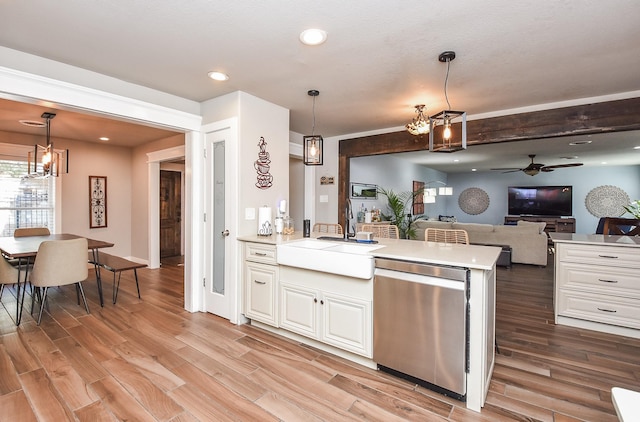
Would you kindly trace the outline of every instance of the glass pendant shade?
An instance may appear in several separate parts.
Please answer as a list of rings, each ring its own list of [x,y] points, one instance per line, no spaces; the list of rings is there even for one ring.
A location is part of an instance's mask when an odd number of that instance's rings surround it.
[[[303,136],[303,160],[305,165],[323,165],[323,140],[322,136],[318,135],[313,135],[309,136]]]

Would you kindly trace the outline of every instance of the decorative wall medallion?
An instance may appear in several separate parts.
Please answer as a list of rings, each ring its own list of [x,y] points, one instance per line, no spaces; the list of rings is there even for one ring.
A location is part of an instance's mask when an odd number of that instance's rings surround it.
[[[458,199],[459,207],[466,213],[472,215],[480,214],[487,210],[490,201],[489,196],[482,188],[471,187],[473,188],[468,188],[461,192]]]
[[[619,187],[608,185],[604,185],[592,189],[587,195],[585,199],[585,204],[588,211],[595,217],[618,217],[622,215],[626,212],[623,206],[630,204],[630,199],[627,193]]]
[[[263,189],[267,189],[271,187],[273,183],[273,176],[269,173],[270,169],[270,158],[269,154],[266,150],[266,146],[267,144],[264,137],[260,137],[260,140],[258,144],[260,150],[258,154],[258,159],[254,163],[254,167],[257,172],[257,178],[256,187]]]

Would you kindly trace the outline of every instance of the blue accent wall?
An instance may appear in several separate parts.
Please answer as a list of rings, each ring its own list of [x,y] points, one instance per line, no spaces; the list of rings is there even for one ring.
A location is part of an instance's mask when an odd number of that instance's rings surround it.
[[[594,188],[605,185],[612,185],[620,188],[628,194],[631,200],[640,199],[640,166],[596,167],[581,167],[561,169],[546,173],[542,172],[535,176],[529,176],[521,172],[507,173],[495,172],[453,173],[447,174],[388,155],[353,158],[350,161],[351,182],[355,182],[378,185],[396,192],[411,191],[413,180],[426,182],[436,180],[442,181],[453,187],[453,196],[438,196],[435,204],[425,204],[425,213],[430,217],[436,218],[440,215],[454,215],[458,221],[479,223],[502,224],[507,213],[507,187],[512,186],[573,185],[573,216],[576,220],[576,233],[595,233],[599,218],[591,214],[586,208],[585,201],[587,194]],[[488,209],[483,213],[476,215],[468,215],[459,207],[458,198],[461,192],[470,187],[482,188],[489,195],[490,201]],[[375,200],[354,200],[353,206],[356,211],[364,204],[369,210],[373,206],[380,208],[385,212],[386,202],[383,196]],[[438,187],[443,185],[433,183],[432,187]]]
[[[484,172],[448,175],[448,182],[454,189],[454,195],[448,198],[446,205],[447,211],[456,216],[458,221],[497,224],[502,224],[507,213],[507,187],[512,186],[569,185],[573,186],[573,216],[576,220],[576,233],[595,233],[599,218],[592,215],[586,208],[585,201],[587,194],[594,188],[605,185],[610,185],[618,187],[626,192],[631,200],[640,199],[640,166],[627,166],[611,167],[603,166],[601,167],[583,167],[560,169],[547,173],[540,173],[535,176],[529,176],[521,172],[508,173],[494,172]],[[489,208],[483,213],[478,215],[469,215],[462,211],[458,204],[458,197],[461,192],[470,187],[479,187],[488,193],[490,200]]]

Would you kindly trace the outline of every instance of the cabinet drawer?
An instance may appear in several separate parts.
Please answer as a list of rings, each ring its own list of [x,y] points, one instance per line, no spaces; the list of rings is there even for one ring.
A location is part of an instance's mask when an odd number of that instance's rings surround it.
[[[256,262],[271,264],[276,264],[276,247],[275,245],[256,243],[245,243],[245,259],[249,261]]]
[[[594,265],[587,265],[575,263],[561,262],[557,269],[556,281],[559,288],[568,289],[573,289],[598,294],[602,294],[640,299],[640,280],[637,275],[638,271],[637,269],[606,267]]]
[[[640,268],[640,248],[608,246],[598,246],[574,244],[559,244],[557,251],[559,260],[564,261],[602,265],[609,267],[615,267]]]
[[[640,328],[640,300],[577,292],[568,290],[560,290],[558,300],[558,314],[564,316],[632,328]]]

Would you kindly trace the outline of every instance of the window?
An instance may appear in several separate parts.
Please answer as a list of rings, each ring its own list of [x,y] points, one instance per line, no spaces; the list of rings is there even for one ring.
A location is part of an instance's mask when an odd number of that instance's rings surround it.
[[[15,228],[34,227],[48,227],[51,232],[55,232],[56,212],[56,185],[54,177],[35,177],[27,175],[27,153],[22,154],[21,150],[28,151],[30,148],[4,144],[0,144],[0,236],[12,236]]]

